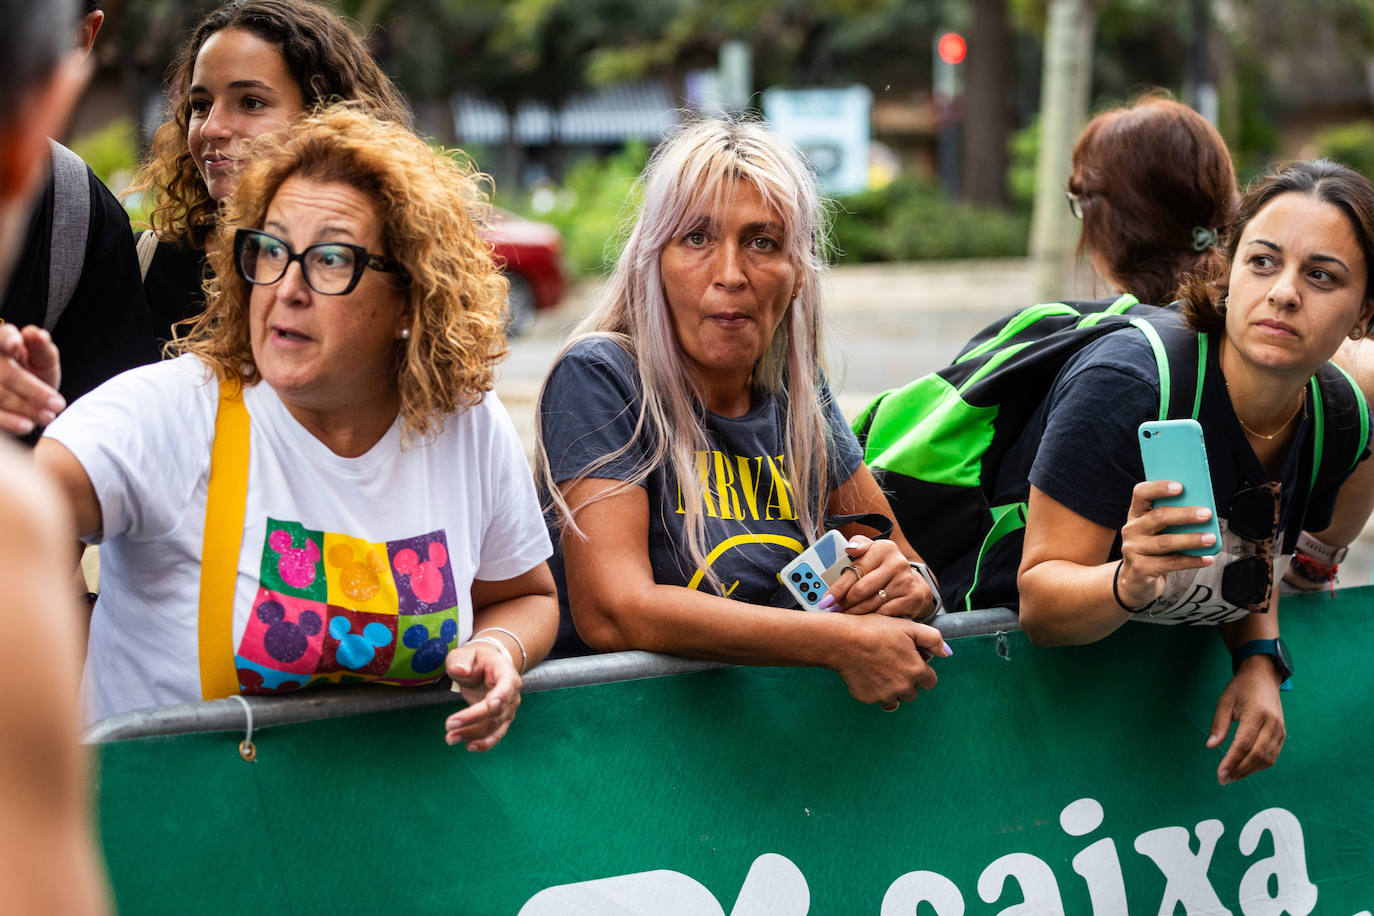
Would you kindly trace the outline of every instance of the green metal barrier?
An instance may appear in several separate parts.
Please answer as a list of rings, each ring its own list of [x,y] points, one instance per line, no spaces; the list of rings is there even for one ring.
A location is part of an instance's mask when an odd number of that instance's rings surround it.
[[[271,727],[256,734],[257,762],[239,758],[241,731],[123,740],[99,746],[98,823],[121,913],[234,913],[652,914],[656,916],[850,914],[921,916],[1065,914],[1368,914],[1374,906],[1374,730],[1368,634],[1374,586],[1283,600],[1283,630],[1296,658],[1295,690],[1284,696],[1289,741],[1276,768],[1222,788],[1214,775],[1223,751],[1204,748],[1214,704],[1230,673],[1226,653],[1213,631],[1133,625],[1093,647],[1036,650],[1020,632],[961,637],[954,658],[938,662],[939,688],[892,714],[854,703],[836,676],[822,670],[727,668],[527,694],[511,734],[489,755],[472,755],[443,745],[443,705]]]

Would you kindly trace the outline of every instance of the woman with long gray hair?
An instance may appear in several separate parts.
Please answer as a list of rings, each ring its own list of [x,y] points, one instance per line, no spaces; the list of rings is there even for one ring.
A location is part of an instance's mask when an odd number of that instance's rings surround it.
[[[643,202],[603,300],[575,331],[539,395],[537,468],[556,550],[553,565],[560,589],[564,652],[576,633],[596,650],[643,649],[747,664],[825,666],[838,672],[856,699],[891,709],[937,681],[926,659],[950,654],[938,631],[922,623],[935,615],[939,600],[924,565],[891,522],[891,511],[834,401],[821,367],[821,282],[825,244],[823,208],[813,177],[795,150],[754,121],[702,120],[689,124],[661,144],[641,179]],[[845,573],[820,596],[815,609],[838,613],[800,613],[777,573],[829,527],[847,537]],[[858,533],[866,525],[878,539]]]

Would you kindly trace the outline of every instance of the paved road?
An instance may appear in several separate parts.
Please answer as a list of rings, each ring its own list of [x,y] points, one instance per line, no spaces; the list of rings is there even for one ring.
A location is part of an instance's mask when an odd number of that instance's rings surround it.
[[[829,372],[842,409],[851,417],[879,393],[945,365],[958,349],[983,326],[1011,309],[1035,301],[1030,263],[1022,258],[883,265],[859,265],[836,268],[827,280],[830,329],[828,337]],[[601,293],[601,281],[581,282],[561,307],[537,317],[528,334],[511,345],[511,354],[499,371],[497,390],[514,419],[530,454],[533,447],[533,403],[540,383],[550,369],[569,332]],[[1341,576],[1346,584],[1368,584],[1374,560],[1374,527],[1372,523],[1352,549]],[[1109,294],[1086,276],[1080,276],[1070,298],[1091,298]]]

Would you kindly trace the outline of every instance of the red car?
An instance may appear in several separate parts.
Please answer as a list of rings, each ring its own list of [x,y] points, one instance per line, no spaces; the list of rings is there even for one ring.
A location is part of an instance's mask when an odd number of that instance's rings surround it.
[[[509,280],[508,309],[509,317],[508,334],[517,335],[527,327],[536,311],[551,308],[558,304],[566,293],[568,282],[561,261],[562,238],[557,229],[548,224],[527,219],[494,207],[491,224],[483,234],[492,247],[497,263],[503,267]]]

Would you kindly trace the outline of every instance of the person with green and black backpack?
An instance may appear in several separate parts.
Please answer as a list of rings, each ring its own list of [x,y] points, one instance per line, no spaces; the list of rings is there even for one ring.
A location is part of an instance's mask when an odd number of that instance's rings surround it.
[[[1145,481],[1135,435],[1139,422],[1157,417],[1164,384],[1140,335],[1123,331],[1105,336],[1067,362],[1030,431],[1040,437],[1028,474],[1030,487],[1018,581],[1022,627],[1039,645],[1078,644],[1099,640],[1130,620],[1218,625],[1233,654],[1234,676],[1218,703],[1206,745],[1218,747],[1236,720],[1237,732],[1217,771],[1222,785],[1273,764],[1286,736],[1278,688],[1292,673],[1293,662],[1278,635],[1276,571],[1292,553],[1301,531],[1328,525],[1341,485],[1357,463],[1368,456],[1369,410],[1357,386],[1327,362],[1344,340],[1364,337],[1374,317],[1374,187],[1358,172],[1327,161],[1296,163],[1265,178],[1243,198],[1223,250],[1223,263],[1193,276],[1184,286],[1181,318],[1200,345],[1193,415],[1202,425],[1223,539],[1216,556],[1190,556],[1177,551],[1208,546],[1211,535],[1162,533],[1165,527],[1200,520],[1198,509],[1154,506],[1153,501],[1178,492],[1174,481]]]
[[[1046,303],[1017,311],[976,335],[948,367],[880,397],[855,422],[869,465],[890,495],[903,529],[940,578],[942,595],[951,610],[1017,604],[1015,570],[1019,561],[1020,539],[998,546],[1004,536],[1024,526],[1026,460],[1010,462],[1011,494],[1004,500],[992,491],[1006,455],[1045,397],[1065,361],[1101,335],[1129,324],[1150,337],[1158,374],[1179,403],[1161,403],[1159,416],[1190,416],[1198,359],[1194,335],[1169,331],[1179,324],[1176,313],[1143,303],[1171,303],[1183,277],[1218,258],[1218,227],[1229,225],[1240,197],[1229,151],[1216,128],[1195,111],[1163,95],[1150,94],[1125,107],[1102,112],[1090,121],[1075,145],[1067,195],[1071,212],[1083,222],[1077,252],[1118,295],[1101,300]]]

